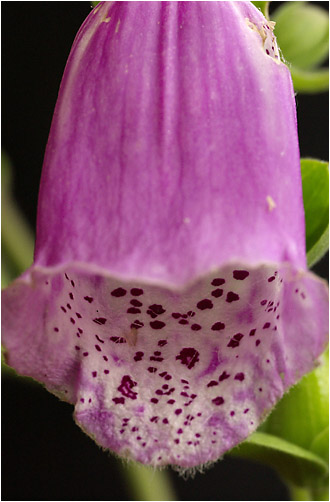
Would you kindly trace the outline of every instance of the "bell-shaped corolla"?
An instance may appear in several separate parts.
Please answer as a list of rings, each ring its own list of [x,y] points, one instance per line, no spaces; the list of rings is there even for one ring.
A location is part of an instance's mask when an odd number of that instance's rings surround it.
[[[191,467],[215,460],[254,431],[287,389],[314,367],[325,346],[327,330],[327,287],[306,268],[304,216],[294,93],[289,70],[279,57],[272,26],[250,2],[101,2],[89,15],[77,35],[64,72],[44,160],[38,210],[35,263],[3,293],[3,337],[8,363],[20,373],[44,382],[47,389],[75,406],[74,416],[77,424],[101,446],[146,464]]]

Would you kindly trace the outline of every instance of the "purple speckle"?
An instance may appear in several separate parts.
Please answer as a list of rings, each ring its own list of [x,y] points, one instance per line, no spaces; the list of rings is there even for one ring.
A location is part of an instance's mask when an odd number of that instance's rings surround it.
[[[237,373],[234,378],[235,380],[242,381],[245,379],[244,373],[242,372],[238,373]]]
[[[246,279],[249,275],[249,272],[244,270],[235,270],[234,269],[233,274],[234,279],[238,280],[242,280]]]
[[[163,322],[157,320],[155,321],[150,322],[150,325],[153,329],[158,330],[163,328],[166,324]]]
[[[212,296],[216,298],[217,298],[221,297],[223,293],[223,289],[218,289],[220,288],[213,290],[211,293]]]
[[[225,329],[225,324],[221,322],[217,322],[210,328],[214,331],[217,331]]]
[[[211,283],[211,285],[216,286],[220,286],[224,284],[225,283],[225,279],[221,278],[215,278]]]
[[[224,401],[223,397],[219,396],[217,397],[213,399],[212,398],[212,403],[213,403],[218,406],[223,404],[224,402]]]
[[[230,303],[236,301],[240,300],[239,299],[239,295],[235,293],[230,291],[230,292],[227,293],[226,302]]]
[[[203,299],[197,303],[197,308],[201,310],[210,309],[214,308],[213,307],[213,304],[211,300],[207,299]]]
[[[130,292],[132,294],[130,295],[137,296],[141,296],[143,293],[143,289],[136,288],[132,288]]]
[[[116,289],[111,292],[111,296],[116,297],[121,297],[126,295],[126,290],[120,287]]]

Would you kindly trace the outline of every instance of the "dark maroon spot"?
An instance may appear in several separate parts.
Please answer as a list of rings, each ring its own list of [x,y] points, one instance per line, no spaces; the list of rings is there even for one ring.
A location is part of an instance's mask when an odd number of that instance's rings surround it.
[[[159,376],[161,377],[165,377],[167,374],[166,370],[165,372],[160,373]]]
[[[104,339],[103,341],[97,334],[95,336],[97,340],[101,343],[104,343]]]
[[[244,270],[235,270],[234,269],[233,274],[234,279],[238,280],[242,280],[246,279],[249,275],[249,272]]]
[[[166,324],[163,322],[157,320],[155,321],[150,322],[150,326],[154,329],[162,329]]]
[[[180,353],[176,358],[177,360],[181,360],[181,364],[187,365],[188,369],[189,369],[193,368],[195,364],[199,361],[199,353],[196,349],[192,348],[183,348]]]
[[[71,283],[72,287],[75,287],[75,284],[73,280],[71,280]]]
[[[172,379],[172,376],[168,374],[168,375],[165,376],[165,380],[167,380],[167,381]]]
[[[137,351],[134,357],[134,360],[137,361],[138,361],[142,360],[144,353],[139,351],[138,353]]]
[[[140,321],[139,320],[135,320],[134,323],[133,323],[129,326],[132,328],[139,329],[145,325]]]
[[[267,300],[265,299],[260,302],[260,303],[263,307],[267,302]]]
[[[218,289],[220,288],[213,290],[211,293],[212,296],[216,298],[217,298],[221,297],[223,293],[223,289]]]
[[[213,403],[218,406],[223,404],[224,402],[224,401],[223,397],[219,396],[213,399],[212,400]]]
[[[71,316],[70,321],[72,324],[75,324],[75,321]]]
[[[83,397],[82,399],[81,397],[80,402],[84,403],[85,401]]]
[[[225,282],[226,281],[222,278],[215,278],[211,283],[211,285],[215,286],[219,286],[224,284]]]
[[[222,381],[230,377],[230,374],[226,373],[226,371],[223,371],[221,375],[219,377],[219,381]]]
[[[257,389],[260,391],[258,392],[262,392],[262,388]]]
[[[190,324],[189,323],[187,320],[183,319],[182,318],[179,322],[179,324],[184,325]]]
[[[150,361],[154,361],[159,362],[163,361],[163,358],[158,356],[152,356],[149,358]]]
[[[181,392],[180,395],[184,397],[189,397],[189,395],[185,392]]]
[[[201,326],[198,324],[193,324],[191,327],[192,330],[197,331],[201,329]]]
[[[270,53],[268,49],[266,49],[266,54],[269,55],[270,55]]]
[[[135,426],[134,427],[133,426],[131,430],[133,431],[131,432],[135,432],[139,430],[139,428]]]
[[[150,421],[153,422],[157,423],[159,418],[158,416],[155,416],[151,418]]]
[[[244,335],[240,333],[236,333],[238,334],[235,334],[228,344],[227,347],[229,347],[234,348],[239,346],[239,343],[241,339],[242,339]]]
[[[214,324],[213,325],[211,329],[215,331],[222,330],[226,327],[225,326],[222,322],[217,322]]]
[[[96,350],[100,352],[101,350],[100,346],[99,345],[95,345]]]
[[[177,409],[173,412],[177,415],[180,415],[182,413],[182,409]]]
[[[105,369],[104,372],[105,374],[109,374],[109,370],[107,369]]]
[[[61,307],[62,311],[65,313],[66,313],[66,309],[62,306]]]
[[[75,349],[79,351],[80,349],[80,347],[79,346],[75,346]]]
[[[81,335],[83,332],[83,330],[79,328],[78,327],[78,331]]]
[[[94,378],[97,377],[97,373],[98,372],[94,371],[93,370],[92,375]]]
[[[214,380],[210,381],[207,385],[207,387],[210,387],[218,385],[218,382]]]
[[[132,378],[128,375],[124,375],[121,382],[120,386],[118,388],[122,395],[131,399],[136,399],[137,393],[131,390],[131,389],[137,385],[137,383],[131,379]]]
[[[188,316],[193,317],[195,314],[196,313],[192,311],[188,311],[187,314]]]
[[[256,332],[256,329],[252,329],[249,334],[249,336],[254,336]]]
[[[167,340],[159,340],[158,342],[158,346],[162,347],[163,346],[167,344]]]
[[[271,324],[268,322],[266,322],[263,327],[263,329],[265,329],[269,328]]]
[[[88,352],[84,352],[83,355],[85,357],[86,357],[90,354]]]
[[[155,373],[157,370],[157,368],[153,367],[149,367],[148,370],[150,373]]]
[[[106,361],[108,361],[108,357],[107,356],[103,356],[103,359]]]
[[[69,280],[69,278],[66,272],[65,274],[64,274],[66,279]]]
[[[155,404],[159,403],[158,402],[158,399],[154,398],[151,398],[150,401],[151,402]]]
[[[171,399],[166,402],[171,405],[175,403],[175,400],[173,399]]]
[[[163,395],[163,390],[159,389],[158,388],[155,392],[156,395]]]
[[[87,302],[92,303],[93,302],[93,298],[88,296],[85,296],[84,298]]]
[[[69,296],[72,301],[74,298],[72,293],[69,293]]]
[[[82,317],[80,313],[76,312],[76,314],[77,318],[81,319]]]
[[[246,408],[244,411],[244,414],[248,413],[249,409],[250,408]]]
[[[162,305],[154,304],[148,307],[154,314],[159,315],[163,314],[163,313],[167,310],[163,309]]]
[[[122,397],[118,398],[114,398],[111,400],[113,400],[115,404],[123,404],[125,403],[125,399]]]
[[[54,326],[54,330],[55,332],[59,332],[59,328],[55,327]]]
[[[258,346],[261,342],[259,339],[257,340],[256,341],[255,345]]]
[[[275,280],[275,276],[272,276],[268,278],[268,282],[271,282]]]
[[[177,431],[178,434],[182,434],[183,432],[183,431],[180,427]]]
[[[239,333],[238,333],[234,335],[233,338],[238,341],[240,341],[244,336],[243,334]]]
[[[179,439],[175,439],[174,442],[177,444],[179,444],[180,440]]]
[[[131,295],[135,296],[139,296],[143,294],[143,290],[138,288],[134,288],[130,290]]]
[[[165,385],[162,385],[162,388],[166,390],[166,388],[167,390],[169,386],[167,384],[163,384]]]
[[[68,302],[67,307],[70,311],[71,310],[71,306]]]
[[[179,319],[181,316],[181,314],[179,313],[172,313],[172,317],[175,319]]]
[[[112,341],[116,343],[126,343],[126,341],[123,337],[113,336],[112,337],[108,338]]]
[[[134,314],[141,313],[141,310],[137,308],[133,307],[127,309],[127,313]]]
[[[111,295],[115,297],[121,297],[126,295],[126,290],[120,287],[116,289],[111,292]]]
[[[164,418],[163,421],[164,424],[168,424],[169,422],[167,418]]]
[[[236,301],[240,300],[239,299],[239,295],[233,292],[229,292],[227,293],[226,302],[230,303]]]
[[[135,299],[134,299],[130,301],[130,304],[136,307],[141,307],[143,305],[142,302],[139,301]]]
[[[187,319],[188,316],[186,314],[182,314],[181,317],[185,319]]]
[[[97,323],[95,324],[103,325],[105,324],[107,320],[106,318],[100,318],[102,317],[93,319],[93,322]]]
[[[210,309],[214,308],[213,307],[213,304],[211,300],[207,299],[204,299],[197,303],[197,308],[201,310]]]
[[[239,372],[241,373],[237,373],[234,378],[236,380],[243,381],[245,377],[243,372]]]

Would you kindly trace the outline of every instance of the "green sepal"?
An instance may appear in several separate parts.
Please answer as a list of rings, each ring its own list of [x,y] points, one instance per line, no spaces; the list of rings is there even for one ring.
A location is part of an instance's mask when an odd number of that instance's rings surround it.
[[[253,4],[262,12],[266,19],[269,19],[269,1],[252,1],[251,3]]]
[[[311,267],[322,258],[329,248],[329,164],[320,160],[310,159],[301,159],[301,168],[306,230],[306,246],[308,266]]]
[[[272,467],[293,487],[306,487],[313,492],[324,492],[327,485],[329,450],[328,435],[329,405],[328,378],[329,362],[329,355],[326,351],[320,359],[320,365],[313,371],[307,375],[285,395],[260,428],[245,441],[232,450],[230,454],[262,462]]]
[[[329,68],[322,68],[310,71],[306,70],[302,70],[294,66],[289,65],[289,67],[295,91],[308,94],[313,93],[322,92],[326,92],[329,88]]]
[[[93,8],[97,6],[100,2],[101,1],[91,1],[90,4],[91,2],[92,8]]]
[[[313,453],[283,439],[268,433],[260,432],[255,432],[245,441],[230,451],[231,455],[258,461],[273,467],[283,478],[295,485],[302,486],[307,486],[311,484],[315,484],[315,479],[320,480],[320,485],[326,479],[328,472],[328,465],[323,459]]]
[[[272,20],[276,21],[275,33],[277,40],[285,59],[295,67],[302,70],[308,70],[320,64],[327,58],[329,51],[329,17],[326,10],[312,3],[295,1],[293,2],[284,2],[272,15]]]

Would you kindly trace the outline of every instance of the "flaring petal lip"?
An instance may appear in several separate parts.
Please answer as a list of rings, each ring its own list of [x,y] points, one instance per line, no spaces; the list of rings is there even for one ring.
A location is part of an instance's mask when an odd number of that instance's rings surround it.
[[[46,269],[34,267],[21,280],[17,280],[3,295],[4,342],[8,351],[8,362],[20,372],[44,382],[49,390],[75,406],[76,423],[103,447],[110,449],[125,457],[156,466],[170,464],[191,467],[215,460],[254,431],[288,387],[297,382],[302,375],[313,368],[326,343],[327,323],[327,286],[309,272],[295,272],[289,264],[279,270],[273,263],[251,268],[237,262],[216,271],[179,290],[174,290],[154,284],[119,280],[86,264],[72,264],[66,268]]]
[[[102,446],[147,464],[193,466],[216,459],[255,430],[286,389],[313,367],[326,342],[328,308],[325,284],[306,271],[304,221],[294,95],[288,69],[279,60],[273,32],[259,11],[246,2],[103,2],[93,10],[78,33],[63,78],[46,151],[39,198],[35,264],[3,294],[3,330],[8,362],[18,371],[44,382],[50,391],[75,405],[75,421]]]

